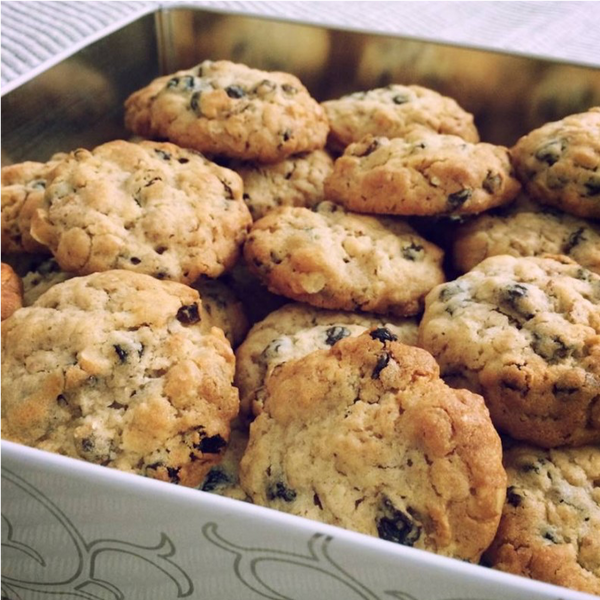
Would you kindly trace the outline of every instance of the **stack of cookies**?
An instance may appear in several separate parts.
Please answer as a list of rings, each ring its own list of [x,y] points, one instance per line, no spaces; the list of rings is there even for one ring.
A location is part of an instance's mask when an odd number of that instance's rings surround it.
[[[126,99],[125,125],[138,141],[118,140],[52,157],[47,163],[23,163],[2,169],[2,250],[14,269],[2,264],[2,435],[6,439],[174,483],[196,487],[433,552],[594,593],[600,593],[600,231],[600,111],[596,109],[539,128],[507,148],[480,141],[473,117],[453,100],[421,86],[396,84],[318,103],[294,75],[261,71],[225,61],[209,62],[158,79]]]

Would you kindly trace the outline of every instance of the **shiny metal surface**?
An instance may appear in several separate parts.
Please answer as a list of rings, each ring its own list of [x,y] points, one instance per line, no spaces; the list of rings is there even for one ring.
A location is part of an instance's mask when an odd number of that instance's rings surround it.
[[[108,140],[128,136],[122,125],[122,104],[128,95],[161,74],[192,66],[205,59],[228,59],[266,70],[285,70],[298,75],[316,98],[322,100],[391,83],[420,84],[454,97],[463,107],[474,113],[483,140],[510,145],[521,135],[545,122],[600,104],[600,69],[559,64],[535,58],[502,54],[408,39],[323,28],[273,20],[184,8],[165,8],[142,18],[85,48],[2,98],[2,163],[47,159],[55,152],[68,151],[80,146],[91,147]]]
[[[159,74],[156,15],[150,14],[92,44],[12,91],[2,96],[2,165],[29,160],[45,161],[54,153],[81,147],[91,148],[103,142],[127,135],[123,127],[123,101],[132,92]]]

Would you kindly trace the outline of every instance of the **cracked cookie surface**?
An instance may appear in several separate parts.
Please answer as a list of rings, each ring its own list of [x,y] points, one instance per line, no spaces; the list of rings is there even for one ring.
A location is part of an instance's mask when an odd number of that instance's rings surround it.
[[[399,343],[389,329],[377,328],[359,336],[342,339],[328,350],[318,350],[302,358],[285,363],[267,379],[264,410],[251,425],[249,444],[240,466],[241,485],[255,503],[410,546],[475,562],[494,537],[505,497],[506,476],[501,463],[501,445],[482,398],[465,390],[453,390],[442,382],[435,359],[421,349]]]
[[[117,140],[99,146],[92,151],[80,149],[73,152],[54,170],[48,183],[43,204],[34,216],[31,229],[33,236],[50,248],[61,268],[79,275],[114,269],[130,270],[184,283],[194,282],[201,274],[216,278],[236,262],[252,218],[242,199],[242,181],[236,173],[212,163],[196,152],[165,143],[142,142],[138,144]]]
[[[249,268],[266,284],[271,292],[319,307],[352,311],[356,310],[401,316],[411,316],[420,312],[425,293],[446,279],[441,266],[443,255],[442,250],[421,237],[406,223],[397,219],[353,214],[330,202],[322,202],[311,210],[305,208],[285,207],[274,210],[253,225],[244,248],[244,255]]]
[[[514,438],[546,447],[600,443],[600,277],[565,257],[513,257],[504,255],[489,258],[456,280],[437,287],[426,297],[426,307],[419,329],[419,345],[433,354],[439,362],[443,378],[454,387],[465,387],[484,396],[495,425]]]
[[[324,149],[315,151],[292,156],[283,161],[268,165],[252,163],[233,164],[229,166],[240,175],[244,183],[244,199],[252,215],[253,219],[257,220],[265,215],[271,210],[280,206],[301,206],[310,208],[324,200],[324,181],[331,173],[333,169],[333,159]]]
[[[505,451],[504,462],[508,478],[507,499],[496,538],[485,555],[487,564],[497,569],[589,593],[600,595],[600,461],[600,447],[588,446],[570,449],[556,449],[548,451],[526,446],[519,445]]]
[[[333,174],[325,181],[326,197],[343,205],[348,209],[363,213],[371,213],[421,216],[450,214],[455,215],[473,214],[511,202],[522,187],[513,175],[507,148],[484,143],[471,144],[456,136],[441,135],[418,131],[401,138],[393,138],[368,136],[362,140],[347,147],[343,155],[335,161]]]
[[[240,392],[241,411],[246,414],[258,415],[262,411],[265,381],[278,366],[288,361],[302,357],[316,350],[327,349],[346,337],[356,336],[373,327],[384,326],[396,336],[400,342],[415,346],[417,337],[417,321],[413,318],[396,319],[373,315],[320,309],[305,304],[291,303],[273,312],[260,322],[254,325],[236,352],[236,373],[235,382]]]
[[[23,308],[2,324],[2,437],[8,440],[127,471],[188,486],[198,485],[212,466],[218,463],[229,436],[230,422],[238,414],[239,395],[232,384],[234,373],[234,355],[221,330],[211,327],[203,313],[198,293],[187,286],[125,271],[110,271],[72,279],[52,287],[30,307]]]
[[[600,219],[600,106],[583,113],[569,116],[559,121],[548,123],[520,138],[511,150],[511,154],[517,175],[532,198],[543,204],[548,204],[580,217]]]
[[[456,101],[429,89],[420,86],[392,84],[387,87],[353,93],[338,99],[323,102],[330,124],[329,145],[338,150],[342,150],[350,144],[359,141],[368,135],[379,136],[386,136],[390,138],[403,137],[415,128],[423,128],[435,133],[456,135],[470,142],[479,142],[479,136],[472,115],[460,107]]]
[[[158,78],[144,88],[131,95],[125,103],[125,126],[134,133],[146,137],[158,137],[212,155],[264,162],[277,162],[291,155],[324,147],[329,127],[325,112],[296,77],[288,73],[263,71],[223,60],[219,61],[205,61],[193,68]]]
[[[564,254],[593,272],[600,274],[600,225],[529,201],[523,198],[512,204],[507,208],[495,213],[483,214],[459,227],[454,237],[452,253],[455,267],[461,272],[469,271],[484,259],[492,256],[505,254],[515,256],[537,256],[545,254]]]

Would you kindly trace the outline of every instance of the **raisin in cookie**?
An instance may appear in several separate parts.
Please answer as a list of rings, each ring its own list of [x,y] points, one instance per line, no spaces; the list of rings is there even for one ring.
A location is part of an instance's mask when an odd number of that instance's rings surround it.
[[[513,176],[508,151],[505,147],[482,143],[471,144],[456,136],[433,134],[421,131],[396,139],[368,136],[361,141],[350,145],[342,156],[336,160],[333,173],[325,182],[326,197],[356,212],[424,216],[444,214],[461,215],[476,213],[511,202],[520,191],[520,184]]]
[[[600,274],[600,227],[592,222],[563,213],[549,207],[546,208],[521,198],[507,209],[480,215],[474,219],[458,227],[454,234],[453,249],[452,254],[455,267],[463,273],[471,269],[487,257],[505,254],[515,256],[537,256],[545,254],[561,254],[566,255],[593,272]]]
[[[2,325],[2,436],[12,441],[119,469],[189,486],[197,486],[212,466],[218,462],[229,437],[230,422],[239,412],[239,396],[232,384],[234,373],[234,355],[221,330],[210,326],[202,316],[201,302],[196,291],[182,284],[157,280],[149,276],[125,271],[110,271],[72,279],[52,287],[30,307],[23,308]]]
[[[264,162],[278,162],[295,153],[310,151],[324,147],[329,128],[325,112],[296,77],[288,73],[263,71],[227,61],[205,61],[193,68],[159,78],[129,97],[125,104],[125,125],[134,133],[146,137],[165,138],[173,142],[208,154]]]
[[[43,201],[47,178],[55,167],[65,155],[57,155],[46,163],[29,161],[7,166],[1,168],[1,244],[2,252],[15,253],[25,252],[30,253],[49,253],[48,248],[32,237],[30,233],[31,221],[34,213]]]
[[[458,387],[465,387],[484,396],[495,425],[515,438],[547,447],[600,443],[600,277],[565,257],[514,257],[503,255],[486,259],[468,273],[449,283],[437,287],[426,297],[426,308],[419,329],[419,344],[435,356],[447,382]]]
[[[383,88],[354,93],[335,100],[330,100],[322,103],[330,123],[329,144],[335,149],[342,150],[350,144],[359,141],[369,134],[375,136],[385,136],[390,138],[403,137],[414,128],[422,128],[436,133],[456,135],[470,142],[479,142],[479,136],[472,115],[464,110],[452,99],[441,95],[435,91],[419,86],[393,84]]]
[[[496,538],[486,553],[486,560],[493,568],[593,594],[600,595],[600,464],[600,448],[595,446],[545,451],[540,449],[519,445],[505,452],[504,461],[508,478],[507,499]]]
[[[253,225],[244,248],[244,254],[248,265],[267,285],[270,291],[318,307],[345,310],[358,310],[409,317],[420,312],[425,294],[445,279],[441,264],[443,256],[442,250],[422,238],[407,224],[398,220],[353,214],[330,202],[322,202],[313,209],[285,207],[273,211]]]
[[[255,503],[407,545],[470,561],[477,561],[495,535],[505,496],[506,476],[502,466],[501,445],[482,398],[465,390],[453,390],[441,381],[436,361],[424,350],[398,343],[390,330],[381,327],[359,336],[343,339],[327,350],[320,350],[284,364],[267,379],[264,410],[251,425],[249,444],[240,464],[241,485]]]
[[[537,201],[554,206],[564,211],[581,217],[600,218],[600,106],[587,112],[569,116],[559,121],[548,123],[520,138],[511,151],[516,172],[528,193]]]
[[[291,303],[268,315],[263,321],[254,325],[245,340],[236,351],[236,373],[235,382],[240,392],[241,411],[246,414],[252,413],[257,416],[262,411],[264,387],[265,381],[278,366],[286,362],[306,355],[316,350],[329,348],[342,339],[358,335],[373,327],[384,326],[388,329],[403,343],[415,346],[417,337],[417,320],[412,318],[398,319],[388,319],[381,316],[320,309],[304,304]]]
[[[20,277],[15,272],[10,265],[3,262],[1,264],[1,320],[3,321],[12,315],[15,311],[23,306],[23,285]]]
[[[44,202],[33,218],[31,232],[36,239],[49,246],[61,268],[80,275],[114,269],[126,269],[184,283],[194,282],[201,274],[216,277],[234,264],[251,221],[251,216],[242,199],[242,181],[236,173],[212,163],[196,152],[165,143],[143,142],[137,144],[119,140],[101,145],[92,151],[80,149],[73,152],[53,172],[48,182]]]
[[[203,309],[214,325],[222,329],[226,337],[233,347],[237,347],[244,339],[250,327],[242,303],[228,285],[221,281],[201,278],[191,286],[199,292],[202,301]]]
[[[223,281],[206,278],[202,278],[190,285],[200,293],[203,312],[213,325],[221,329],[233,347],[239,345],[244,338],[249,328],[248,321],[242,304],[231,289]],[[23,278],[24,298],[24,305],[30,306],[44,293],[53,286],[73,277],[73,274],[62,271],[54,259],[50,258],[33,267]]]
[[[324,182],[333,170],[333,159],[325,150],[316,150],[312,152],[293,156],[283,161],[269,165],[262,165],[255,163],[244,163],[237,165],[229,165],[242,177],[244,184],[244,193],[243,197],[251,213],[254,220],[258,220],[274,208],[281,206],[303,206],[309,208],[324,200]]]
[[[199,487],[202,491],[214,493],[219,495],[244,501],[250,501],[247,495],[242,489],[239,482],[239,468],[241,460],[248,443],[249,434],[248,429],[239,419],[232,421],[230,437],[226,448],[219,464],[211,468]]]

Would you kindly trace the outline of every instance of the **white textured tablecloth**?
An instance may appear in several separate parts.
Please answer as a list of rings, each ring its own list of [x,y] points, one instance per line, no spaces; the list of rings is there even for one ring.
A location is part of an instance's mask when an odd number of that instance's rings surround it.
[[[25,1],[3,0],[1,4],[1,85],[16,81],[56,60],[59,55],[78,48],[107,29],[113,28],[124,20],[160,6],[193,5],[221,11],[241,12],[290,20],[438,40],[475,47],[504,50],[600,67],[600,2],[319,2],[199,1],[195,2],[103,1]]]

